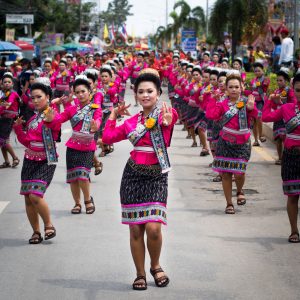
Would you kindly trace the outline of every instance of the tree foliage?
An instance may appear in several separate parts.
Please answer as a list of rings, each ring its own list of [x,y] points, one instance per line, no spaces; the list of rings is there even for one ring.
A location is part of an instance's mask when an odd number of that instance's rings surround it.
[[[248,41],[251,41],[264,26],[267,22],[267,0],[217,0],[212,10],[209,23],[210,25],[210,31],[213,38],[219,43],[223,43],[224,39],[224,32],[227,31],[232,34],[232,52],[235,56],[237,46],[244,38]]]
[[[0,38],[4,40],[5,34],[5,28],[16,28],[16,35],[24,36],[24,25],[12,24],[6,24],[5,14],[34,14],[34,23],[32,26],[32,32],[38,31],[43,32],[51,32],[64,33],[66,36],[73,32],[79,32],[80,28],[80,19],[82,24],[88,24],[91,20],[93,16],[92,11],[96,4],[93,2],[85,2],[81,5],[71,4],[65,5],[64,1],[54,0],[12,0],[8,1],[0,0]]]
[[[177,1],[174,6],[173,10],[170,14],[170,16],[173,20],[172,24],[168,24],[167,29],[163,26],[158,27],[155,36],[154,34],[154,39],[157,43],[165,40],[170,41],[173,37],[175,40],[175,44],[178,44],[178,34],[180,31],[180,29],[188,29],[195,30],[198,36],[204,31],[206,23],[204,11],[203,11],[202,7],[198,6],[192,9],[191,8],[186,1],[182,0],[183,1]]]
[[[110,2],[109,3],[107,10],[103,12],[100,14],[100,18],[105,24],[110,25],[114,24],[115,28],[117,29],[122,26],[121,25],[125,23],[127,19],[127,17],[133,15],[130,11],[133,6],[133,5],[129,4],[129,0],[114,0]]]

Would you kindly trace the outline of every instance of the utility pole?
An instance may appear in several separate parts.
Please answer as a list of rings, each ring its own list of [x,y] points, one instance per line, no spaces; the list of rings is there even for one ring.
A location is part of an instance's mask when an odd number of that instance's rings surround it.
[[[209,4],[209,0],[206,0],[206,39],[208,36],[208,12]]]
[[[166,22],[165,28],[167,31],[168,21],[168,0],[166,0],[166,18],[165,22]],[[166,50],[168,47],[168,42],[166,37],[165,42],[166,44],[165,45]]]
[[[299,5],[300,0],[294,0],[294,50],[297,50],[299,47],[299,14],[300,5]]]

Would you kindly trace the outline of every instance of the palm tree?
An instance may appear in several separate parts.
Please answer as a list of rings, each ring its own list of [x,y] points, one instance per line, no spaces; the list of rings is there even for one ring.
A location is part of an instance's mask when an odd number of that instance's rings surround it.
[[[236,49],[238,44],[242,41],[243,35],[245,31],[251,32],[251,27],[249,30],[249,23],[259,28],[264,27],[267,22],[267,0],[217,0],[212,10],[210,18],[210,31],[214,39],[219,43],[223,43],[224,37],[222,32],[226,31],[230,32],[232,36],[232,56],[236,55]]]

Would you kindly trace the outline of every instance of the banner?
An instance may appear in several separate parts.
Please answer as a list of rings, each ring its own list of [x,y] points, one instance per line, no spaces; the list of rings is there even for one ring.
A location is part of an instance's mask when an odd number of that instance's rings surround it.
[[[8,42],[14,41],[15,37],[15,29],[6,29],[5,36],[5,41],[9,41]]]
[[[196,51],[197,42],[196,33],[194,30],[183,30],[181,34],[181,48],[182,48],[184,52],[195,51]]]

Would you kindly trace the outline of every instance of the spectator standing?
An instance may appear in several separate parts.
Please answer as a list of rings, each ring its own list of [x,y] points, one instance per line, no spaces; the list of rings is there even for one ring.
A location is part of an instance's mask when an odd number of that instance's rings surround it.
[[[274,73],[277,73],[279,71],[280,67],[278,63],[279,63],[280,56],[281,52],[281,41],[279,36],[274,36],[272,39],[273,44],[274,42],[274,48],[272,54],[272,69]]]
[[[292,39],[289,36],[289,32],[287,28],[283,28],[281,31],[282,40],[280,57],[278,62],[279,66],[287,67],[290,68],[292,64],[293,60],[294,47],[294,43]]]

